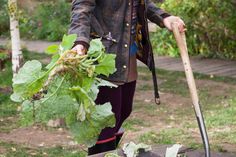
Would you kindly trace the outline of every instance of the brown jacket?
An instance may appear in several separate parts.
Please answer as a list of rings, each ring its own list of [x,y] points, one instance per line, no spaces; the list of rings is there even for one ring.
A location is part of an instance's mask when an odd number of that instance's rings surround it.
[[[130,32],[131,30],[130,28],[131,24],[132,0],[73,0],[72,5],[71,25],[69,31],[70,34],[77,34],[78,36],[77,41],[89,44],[90,39],[97,37],[102,37],[102,41],[105,46],[108,53],[113,53],[117,54],[116,63],[117,72],[108,78],[112,81],[123,82],[127,82],[128,77],[129,63]],[[170,15],[159,8],[150,0],[141,0],[141,4],[138,10],[138,22],[141,27],[139,32],[142,37],[140,42],[139,53],[137,54],[137,58],[146,64],[155,76],[153,54],[149,38],[147,22],[147,19],[157,24],[161,27],[164,27],[162,19]]]

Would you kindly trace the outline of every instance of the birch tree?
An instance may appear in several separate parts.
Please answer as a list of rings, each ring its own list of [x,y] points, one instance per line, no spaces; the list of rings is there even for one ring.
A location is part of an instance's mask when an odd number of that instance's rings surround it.
[[[10,32],[11,36],[12,52],[12,64],[13,76],[17,73],[21,65],[23,59],[22,54],[20,40],[19,23],[18,19],[17,4],[17,0],[8,0],[8,10],[10,18]]]

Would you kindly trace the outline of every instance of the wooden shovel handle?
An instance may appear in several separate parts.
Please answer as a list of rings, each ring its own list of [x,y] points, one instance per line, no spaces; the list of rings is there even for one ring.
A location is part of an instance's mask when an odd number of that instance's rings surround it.
[[[197,112],[200,111],[199,106],[199,100],[197,92],[197,90],[193,74],[192,70],[188,53],[187,45],[186,40],[185,33],[179,31],[178,24],[176,23],[172,23],[172,28],[177,44],[180,51],[181,56],[184,67],[187,80],[187,81],[189,88],[193,104],[195,108],[199,108],[194,111],[197,111],[196,115],[200,115],[201,114]]]

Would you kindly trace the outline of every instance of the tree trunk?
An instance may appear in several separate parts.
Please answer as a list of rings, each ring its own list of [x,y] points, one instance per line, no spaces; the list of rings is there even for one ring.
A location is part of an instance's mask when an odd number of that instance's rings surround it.
[[[22,60],[23,60],[21,48],[20,39],[19,24],[18,20],[17,5],[17,0],[8,0],[8,8],[10,19],[10,31],[11,35],[12,53],[12,63],[13,77],[17,73],[19,69],[22,64]]]

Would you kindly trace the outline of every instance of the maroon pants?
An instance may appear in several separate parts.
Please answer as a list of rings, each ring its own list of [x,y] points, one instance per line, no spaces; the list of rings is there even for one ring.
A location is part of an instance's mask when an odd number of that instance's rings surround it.
[[[110,102],[112,106],[112,111],[114,112],[116,120],[116,123],[114,128],[106,128],[101,131],[98,141],[106,140],[112,138],[113,138],[120,128],[122,124],[128,117],[131,114],[133,101],[134,93],[135,91],[136,81],[133,81],[133,82],[122,84],[124,85],[120,85],[116,88],[105,87],[101,87],[96,100],[96,104],[103,104],[107,102]]]

